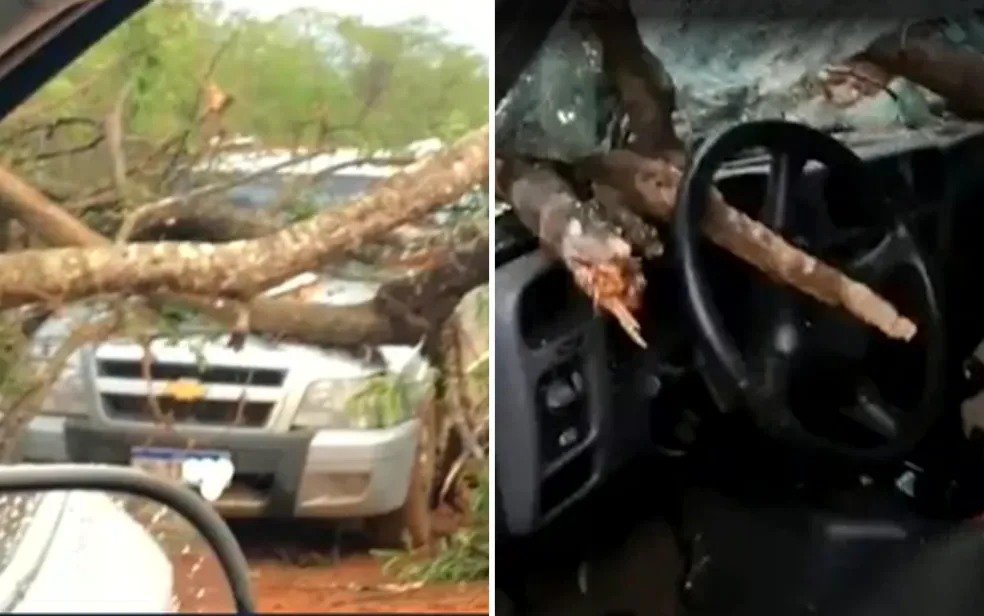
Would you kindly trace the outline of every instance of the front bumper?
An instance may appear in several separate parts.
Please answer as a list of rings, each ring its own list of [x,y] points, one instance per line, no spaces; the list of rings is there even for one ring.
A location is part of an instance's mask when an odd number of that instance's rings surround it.
[[[157,426],[139,427],[98,424],[82,419],[42,416],[32,420],[20,445],[20,458],[32,462],[78,462],[129,465],[131,447],[150,445],[186,449],[217,449],[230,452],[236,471],[232,484],[214,505],[226,517],[308,517],[331,518],[366,517],[390,512],[402,506],[407,496],[418,438],[418,420],[411,420],[390,428],[377,430],[326,430],[280,433],[239,430],[201,433],[180,429],[168,432]]]

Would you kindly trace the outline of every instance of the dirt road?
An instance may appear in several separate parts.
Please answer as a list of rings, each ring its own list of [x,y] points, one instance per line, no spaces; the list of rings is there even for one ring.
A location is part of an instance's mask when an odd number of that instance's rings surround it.
[[[383,575],[381,560],[370,554],[365,537],[356,531],[337,533],[335,528],[322,522],[291,521],[284,523],[259,521],[248,523],[230,523],[250,563],[253,591],[258,611],[266,613],[405,613],[488,614],[488,583],[419,585],[406,583]],[[174,590],[177,611],[184,613],[231,613],[234,607],[224,573],[207,543],[184,519],[158,505],[135,502],[143,508],[130,510],[153,533],[175,567]]]
[[[369,554],[365,539],[358,532],[350,531],[337,535],[325,523],[301,523],[279,524],[264,522],[249,524],[234,524],[233,529],[240,541],[251,565],[258,610],[264,612],[377,613],[427,613],[460,614],[488,613],[488,587],[486,583],[418,585],[403,583],[383,575],[380,560]]]
[[[305,567],[279,562],[252,562],[254,591],[257,598],[257,607],[260,612],[380,613],[427,613],[460,614],[488,613],[488,584],[444,585],[432,585],[421,587],[396,582],[383,576],[378,562],[372,556],[347,556],[337,565]]]

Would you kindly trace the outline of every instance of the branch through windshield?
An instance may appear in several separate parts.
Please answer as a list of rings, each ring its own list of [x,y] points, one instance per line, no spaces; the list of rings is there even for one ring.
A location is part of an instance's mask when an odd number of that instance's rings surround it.
[[[935,70],[941,79],[953,80],[969,58],[984,52],[984,13],[967,10],[952,12],[945,17],[878,14],[867,17],[849,14],[841,0],[782,3],[768,19],[743,17],[730,2],[708,0],[671,2],[631,2],[638,21],[638,31],[650,54],[667,70],[676,92],[675,133],[691,144],[700,137],[732,123],[762,119],[783,119],[802,123],[829,133],[870,136],[901,131],[940,129],[980,117],[975,104],[947,98],[913,80],[912,70]],[[573,2],[496,111],[496,148],[532,157],[567,161],[608,149],[625,135],[614,87],[602,69],[601,44],[576,16]],[[914,56],[922,54],[931,67],[915,66]],[[951,90],[967,90],[960,83],[950,83]]]

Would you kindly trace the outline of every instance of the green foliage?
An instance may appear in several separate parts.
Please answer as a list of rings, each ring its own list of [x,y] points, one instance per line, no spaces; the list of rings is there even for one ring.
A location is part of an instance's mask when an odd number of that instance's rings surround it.
[[[489,354],[487,349],[483,355],[470,364],[465,371],[465,377],[475,393],[487,402],[489,391]]]
[[[0,400],[18,398],[32,382],[32,362],[26,361],[28,357],[28,343],[25,339],[21,330],[21,324],[13,319],[5,318],[0,320]]]
[[[409,411],[404,385],[398,375],[390,374],[383,374],[371,378],[345,402],[345,409],[355,421],[356,425],[368,428],[380,428],[392,426],[407,419]]]
[[[157,0],[103,39],[41,90],[18,111],[22,115],[77,116],[102,119],[129,83],[127,126],[130,142],[156,143],[190,126],[201,106],[201,84],[211,80],[235,100],[224,115],[228,133],[252,135],[268,145],[296,145],[316,142],[326,128],[352,127],[332,133],[334,144],[393,147],[429,137],[453,138],[487,121],[488,80],[487,59],[468,48],[450,43],[445,33],[420,19],[390,26],[370,26],[357,19],[311,9],[300,10],[266,21],[240,14],[224,15],[220,3],[188,0]]]
[[[320,212],[322,208],[312,199],[304,195],[297,195],[293,201],[284,209],[285,218],[288,223],[293,223],[302,221],[312,217]]]
[[[487,580],[489,575],[489,478],[487,468],[475,474],[476,486],[472,493],[472,525],[459,530],[445,541],[435,558],[422,560],[410,552],[383,551],[376,553],[385,559],[383,570],[388,575],[394,575],[400,580],[431,582],[462,582]]]

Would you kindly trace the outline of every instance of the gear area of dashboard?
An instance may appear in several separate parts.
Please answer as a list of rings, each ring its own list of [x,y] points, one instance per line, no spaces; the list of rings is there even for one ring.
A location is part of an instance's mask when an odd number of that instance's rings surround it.
[[[654,370],[641,370],[646,364],[643,353],[628,347],[609,320],[598,314],[588,299],[576,288],[567,270],[538,247],[536,241],[509,212],[496,219],[495,328],[496,395],[495,414],[497,442],[501,444],[496,456],[497,496],[509,535],[529,535],[551,522],[588,494],[625,463],[652,446],[650,414],[640,410],[661,392],[661,380]]]
[[[567,286],[566,273],[540,251],[530,252],[496,269],[495,343],[496,397],[495,418],[498,442],[508,444],[508,451],[497,452],[497,475],[511,480],[499,483],[506,526],[512,534],[529,534],[586,493],[599,481],[599,442],[607,438],[609,398],[604,371],[603,325],[594,315],[589,302]]]

